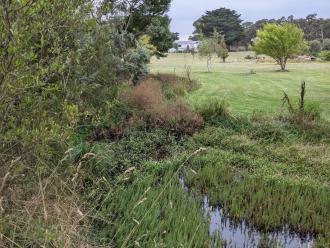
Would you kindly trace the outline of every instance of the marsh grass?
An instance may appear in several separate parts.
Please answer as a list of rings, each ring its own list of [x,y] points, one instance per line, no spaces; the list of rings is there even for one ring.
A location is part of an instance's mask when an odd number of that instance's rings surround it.
[[[221,205],[230,217],[239,221],[246,220],[251,224],[262,230],[280,230],[285,227],[302,234],[312,233],[318,237],[318,244],[326,246],[330,240],[329,231],[330,191],[328,181],[330,177],[330,167],[329,141],[324,137],[316,140],[305,134],[308,130],[300,132],[290,124],[258,118],[253,118],[248,125],[245,119],[242,124],[231,125],[220,123],[216,126],[209,126],[194,136],[196,144],[209,147],[207,155],[194,159],[190,165],[197,173],[188,173],[187,180],[190,187],[209,195],[211,204],[215,205]]]
[[[193,154],[180,156],[176,159],[169,160],[165,160],[161,162],[153,161],[146,162],[144,166],[144,172],[140,173],[132,173],[129,187],[122,186],[117,188],[112,197],[105,203],[100,211],[106,214],[111,213],[110,217],[112,220],[110,225],[106,224],[101,221],[96,225],[95,239],[102,244],[110,244],[115,247],[129,247],[133,246],[144,247],[208,247],[211,241],[208,235],[208,226],[207,221],[203,216],[201,206],[197,199],[185,193],[181,188],[178,181],[178,173],[189,157],[198,155],[194,152]]]

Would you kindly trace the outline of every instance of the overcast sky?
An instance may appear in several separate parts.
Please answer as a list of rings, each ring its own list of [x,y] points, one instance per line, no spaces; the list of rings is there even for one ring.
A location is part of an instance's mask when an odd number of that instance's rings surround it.
[[[321,17],[330,17],[330,0],[173,0],[169,14],[172,20],[171,27],[172,32],[179,32],[181,36],[181,39],[186,39],[194,30],[192,23],[205,13],[206,10],[211,10],[223,7],[229,8],[235,10],[242,15],[241,18],[245,21],[255,21],[261,19],[280,18],[283,16],[289,17],[288,16],[293,15],[296,17],[305,17],[309,14],[316,13]]]

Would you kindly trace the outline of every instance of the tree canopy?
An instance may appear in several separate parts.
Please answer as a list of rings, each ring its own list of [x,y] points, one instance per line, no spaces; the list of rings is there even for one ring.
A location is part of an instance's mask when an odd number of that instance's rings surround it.
[[[196,21],[194,23],[195,30],[194,34],[197,36],[202,33],[206,37],[211,37],[215,29],[222,34],[225,35],[225,40],[227,45],[233,45],[238,42],[241,41],[244,36],[244,31],[242,25],[242,21],[239,14],[235,10],[231,10],[226,8],[222,8],[211,11],[207,11],[205,15],[204,15]]]
[[[318,40],[323,41],[327,38],[330,38],[330,19],[318,18],[316,14],[311,14],[306,16],[306,18],[301,18],[295,19],[292,15],[288,17],[283,17],[279,19],[265,19],[259,20],[254,23],[249,22],[243,23],[245,37],[241,42],[245,44],[250,44],[252,40],[256,37],[258,30],[262,28],[265,24],[270,23],[275,23],[280,24],[287,23],[291,23],[295,24],[304,31],[304,38],[309,41]]]
[[[304,31],[295,25],[290,23],[279,24],[271,23],[265,25],[262,29],[257,32],[257,37],[253,45],[254,51],[258,54],[265,54],[275,59],[280,66],[283,72],[286,68],[286,64],[289,57],[294,55],[298,55],[302,53],[306,50],[307,46],[304,40]]]

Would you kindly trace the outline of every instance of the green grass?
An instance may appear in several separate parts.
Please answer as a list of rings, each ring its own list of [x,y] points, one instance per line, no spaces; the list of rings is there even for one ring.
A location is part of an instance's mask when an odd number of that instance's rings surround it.
[[[227,214],[238,221],[246,219],[255,226],[265,230],[281,230],[282,226],[287,226],[296,231],[302,233],[312,232],[318,235],[318,244],[328,245],[330,241],[330,218],[330,195],[329,180],[330,176],[329,133],[326,140],[320,140],[312,142],[306,140],[306,134],[298,131],[297,127],[267,121],[247,122],[243,119],[236,119],[229,125],[219,124],[215,126],[209,126],[194,136],[194,141],[200,146],[207,147],[208,151],[206,155],[194,159],[189,165],[195,172],[188,171],[187,176],[190,187],[208,194],[212,206],[222,205]]]
[[[214,73],[204,73],[200,64],[200,73],[193,68],[194,76],[199,77],[203,85],[200,89],[188,93],[188,98],[204,118],[206,125],[192,136],[177,137],[165,130],[153,128],[147,124],[130,128],[119,140],[97,141],[90,144],[85,149],[96,156],[83,164],[86,175],[93,175],[100,184],[87,187],[92,179],[84,178],[87,199],[97,206],[94,215],[102,217],[93,224],[93,240],[102,245],[110,244],[115,247],[212,247],[215,237],[208,236],[208,219],[203,216],[202,205],[202,195],[207,192],[212,206],[222,205],[225,213],[236,221],[246,220],[252,225],[265,231],[280,230],[284,227],[299,233],[313,233],[317,235],[316,244],[326,248],[330,241],[330,190],[329,186],[330,170],[330,128],[328,122],[293,122],[283,114],[281,117],[269,117],[278,109],[275,105],[280,103],[281,91],[280,86],[274,86],[279,92],[277,96],[275,91],[251,79],[251,94],[261,94],[257,97],[252,99],[249,107],[241,98],[249,99],[242,87],[239,94],[235,91],[234,82],[226,88],[229,98],[222,98],[231,104],[233,113],[228,112],[226,103],[209,101],[212,91],[208,89],[216,86],[208,77],[215,79],[214,75],[235,79],[237,85],[243,84],[240,78],[259,77],[259,81],[266,80],[262,75],[271,74],[273,78],[287,78],[282,83],[288,93],[298,94],[300,81],[288,83],[289,76],[295,72],[283,73],[275,72],[276,66],[269,64],[260,65],[256,75],[249,75],[234,70],[246,70],[251,62],[240,62],[239,53],[236,61],[225,65],[219,64],[219,71]],[[184,169],[190,192],[184,192],[179,183],[180,169]],[[314,70],[310,70],[311,75],[321,67],[329,64],[296,64],[291,66],[319,66]],[[325,93],[321,86],[306,96]],[[205,147],[207,151],[190,157],[199,147]],[[268,115],[257,114],[245,116],[259,108]],[[319,97],[317,102],[321,104],[323,116],[326,112]],[[185,55],[170,55],[179,59]],[[259,68],[265,68],[262,73],[258,72]],[[106,183],[98,178],[107,178]],[[185,72],[182,67],[177,73]],[[273,94],[267,98],[264,93]],[[164,91],[170,92],[165,86]],[[166,72],[166,66],[161,68]],[[170,76],[162,75],[165,79]]]
[[[102,179],[95,185],[91,184],[89,188],[85,187],[84,191],[89,192],[85,199],[94,203],[96,210],[92,215],[96,216],[94,223],[94,229],[91,235],[94,241],[105,246],[118,247],[208,247],[213,240],[208,234],[208,223],[203,214],[199,197],[187,194],[182,188],[178,179],[185,161],[192,156],[193,151],[184,151],[183,143],[187,140],[175,140],[173,136],[167,135],[163,130],[144,130],[131,132],[120,140],[111,142],[98,142],[85,149],[96,155],[84,165],[85,171],[89,170],[84,181],[91,182],[90,175]],[[119,175],[114,173],[115,169],[122,171]]]
[[[159,72],[174,73],[181,76],[185,71],[185,66],[191,66],[193,76],[200,81],[202,88],[189,94],[188,98],[191,104],[195,106],[208,101],[211,98],[218,98],[227,102],[233,112],[243,114],[250,114],[255,111],[270,115],[280,110],[282,105],[281,100],[283,96],[283,89],[294,99],[298,98],[300,87],[300,83],[304,80],[307,85],[307,101],[319,105],[321,110],[321,116],[323,119],[330,120],[330,63],[321,63],[317,62],[303,63],[289,63],[287,68],[291,71],[286,73],[278,72],[279,66],[272,62],[262,63],[258,63],[254,60],[250,61],[243,58],[252,52],[239,52],[237,53],[231,53],[227,63],[220,63],[220,59],[214,58],[213,68],[211,73],[207,73],[206,61],[201,59],[196,54],[194,59],[190,54],[169,54],[168,57],[158,60],[154,59],[150,66],[151,72],[155,73]],[[251,69],[255,70],[257,74],[250,74]]]
[[[261,115],[240,116],[238,112],[231,113],[227,111],[227,106],[224,102],[202,101],[196,101],[197,111],[205,118],[205,126],[192,136],[176,136],[168,130],[148,126],[147,122],[129,128],[118,138],[107,140],[96,140],[82,143],[71,151],[73,162],[82,163],[82,169],[80,177],[84,200],[95,207],[90,214],[93,218],[91,240],[97,244],[118,247],[211,247],[217,237],[210,237],[208,233],[209,223],[203,214],[202,205],[203,194],[207,193],[212,206],[222,205],[225,213],[236,221],[246,220],[254,226],[265,231],[281,229],[288,226],[293,231],[304,233],[312,232],[317,235],[317,245],[326,248],[330,241],[330,190],[329,186],[330,170],[330,128],[327,122],[294,122],[284,116],[273,118]],[[180,172],[185,172],[190,191],[186,193],[178,182]],[[206,85],[196,92],[189,92],[190,99],[199,95]],[[205,153],[194,153],[201,147],[207,148]],[[164,87],[163,91],[170,92],[171,88]],[[85,154],[91,154],[91,157],[85,158]],[[170,76],[162,75],[166,79]]]

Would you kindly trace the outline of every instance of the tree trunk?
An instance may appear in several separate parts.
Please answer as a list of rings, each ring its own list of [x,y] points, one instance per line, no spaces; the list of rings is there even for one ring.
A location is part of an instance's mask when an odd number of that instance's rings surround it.
[[[281,71],[286,71],[286,67],[287,59],[285,58],[281,58],[279,61],[279,63],[281,67]]]
[[[225,62],[226,64],[226,58],[224,57],[222,59],[224,64]]]
[[[208,72],[212,71],[211,70],[211,59],[209,58],[207,58],[207,64]]]

